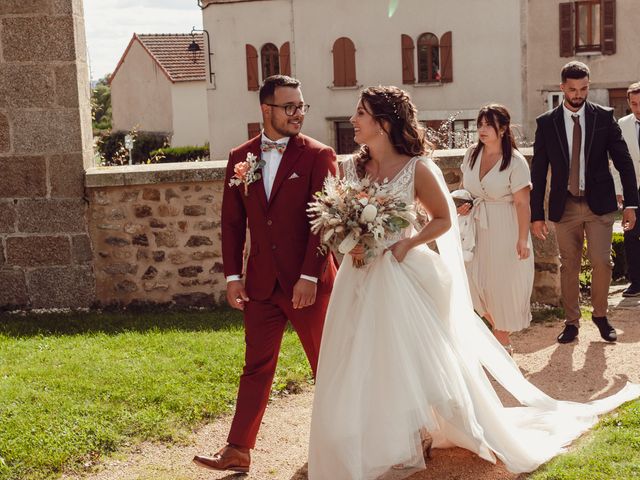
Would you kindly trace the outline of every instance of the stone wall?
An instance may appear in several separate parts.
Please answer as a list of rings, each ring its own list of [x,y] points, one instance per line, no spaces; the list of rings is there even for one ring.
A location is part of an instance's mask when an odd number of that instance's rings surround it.
[[[82,7],[81,0],[1,0],[0,8],[0,309],[13,308],[81,307],[91,305],[95,299],[92,254],[87,228],[84,194],[84,166],[88,166],[92,157],[91,122]]]
[[[125,167],[93,168],[89,170],[86,177],[87,193],[90,203],[89,228],[93,247],[98,302],[103,305],[158,304],[176,304],[184,306],[211,306],[224,303],[225,283],[222,267],[220,236],[220,215],[225,161],[184,164],[168,164]],[[533,301],[557,305],[559,300],[558,262],[555,241],[535,242],[536,272]],[[460,166],[463,150],[438,151],[437,160],[451,189],[457,188],[460,182]]]
[[[97,298],[101,305],[160,304],[175,304],[181,306],[214,306],[224,301],[225,281],[222,269],[220,234],[220,218],[225,162],[203,162],[190,164],[123,167],[114,167],[90,170],[87,175],[87,190],[90,201],[89,229],[93,245]]]

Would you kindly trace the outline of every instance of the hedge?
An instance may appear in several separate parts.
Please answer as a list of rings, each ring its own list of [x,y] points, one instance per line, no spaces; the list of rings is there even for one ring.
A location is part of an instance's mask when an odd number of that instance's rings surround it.
[[[626,257],[624,247],[624,233],[614,232],[612,238],[612,254],[614,265],[612,275],[613,280],[618,280],[624,278],[627,272]]]
[[[101,134],[97,139],[96,146],[101,155],[104,160],[103,165],[115,165],[128,164],[128,152],[125,152],[124,158],[119,159],[119,152],[123,148],[125,135],[131,132],[120,131]],[[133,149],[133,164],[147,164],[152,152],[168,144],[168,137],[166,134],[151,132],[134,132],[135,138]]]
[[[154,150],[150,154],[153,163],[163,163],[209,160],[209,144],[202,146],[193,146],[171,147],[162,148]]]

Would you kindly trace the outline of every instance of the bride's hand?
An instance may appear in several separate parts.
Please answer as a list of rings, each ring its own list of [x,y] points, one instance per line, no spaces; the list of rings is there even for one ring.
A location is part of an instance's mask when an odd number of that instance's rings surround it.
[[[413,246],[410,239],[404,239],[395,243],[388,248],[392,253],[394,257],[398,262],[402,262],[406,256],[409,251]]]
[[[348,253],[356,260],[364,260],[365,256],[365,250],[364,246],[360,243],[359,243]]]

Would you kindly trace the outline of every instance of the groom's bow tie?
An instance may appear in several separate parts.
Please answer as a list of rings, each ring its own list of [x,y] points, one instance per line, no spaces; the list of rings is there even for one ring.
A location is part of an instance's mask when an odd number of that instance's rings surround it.
[[[271,141],[263,141],[261,144],[261,151],[264,152],[268,152],[271,150],[275,149],[279,154],[283,154],[288,144],[284,143],[280,143]]]

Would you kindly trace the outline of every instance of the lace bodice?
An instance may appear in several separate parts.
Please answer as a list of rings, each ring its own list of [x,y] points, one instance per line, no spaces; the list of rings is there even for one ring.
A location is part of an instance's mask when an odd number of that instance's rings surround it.
[[[394,177],[380,187],[390,195],[397,196],[406,202],[407,205],[415,207],[415,168],[416,164],[420,159],[420,157],[413,157]],[[358,181],[355,159],[352,157],[343,163],[344,175],[348,180]],[[384,242],[385,246],[391,245],[401,239],[410,237],[415,230],[410,226],[401,231],[396,234],[387,236]]]

